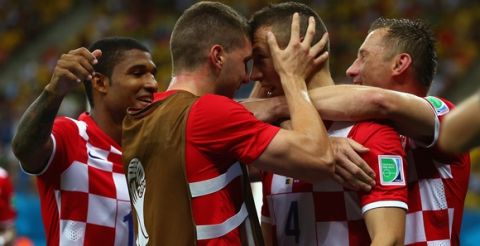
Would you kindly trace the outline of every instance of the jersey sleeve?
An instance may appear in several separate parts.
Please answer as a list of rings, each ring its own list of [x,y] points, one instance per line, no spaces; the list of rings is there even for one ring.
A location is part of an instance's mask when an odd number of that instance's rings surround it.
[[[462,160],[462,155],[457,155],[448,153],[440,149],[437,143],[438,137],[442,123],[445,117],[449,112],[455,108],[455,105],[451,102],[445,99],[432,96],[425,97],[425,99],[431,106],[434,109],[436,117],[435,134],[435,139],[433,143],[428,146],[423,145],[415,140],[415,144],[420,147],[424,147],[426,150],[424,151],[430,152],[431,157],[438,162],[443,163],[457,163],[461,158]]]
[[[360,199],[360,203],[363,213],[371,209],[382,207],[399,207],[408,210],[407,202],[406,169],[405,153],[401,143],[399,135],[390,127],[376,123],[370,122],[358,123],[352,131],[351,137],[371,150],[361,156],[376,173],[376,184],[370,192],[359,192]]]
[[[229,153],[233,155],[236,159],[246,164],[251,163],[259,157],[279,130],[279,128],[265,123],[258,120],[242,105],[226,97],[215,95],[205,95],[195,102],[190,111],[187,128],[188,126],[190,132],[189,136],[191,141],[198,147],[200,151],[210,156],[215,155]]]
[[[66,166],[62,166],[68,164],[68,150],[74,146],[76,146],[76,143],[72,142],[73,138],[71,138],[72,134],[78,135],[78,129],[74,122],[66,117],[57,117],[55,120],[50,137],[53,142],[53,149],[51,154],[46,165],[43,170],[39,173],[36,174],[28,173],[32,175],[43,176],[47,178],[53,178],[52,175],[57,177]]]

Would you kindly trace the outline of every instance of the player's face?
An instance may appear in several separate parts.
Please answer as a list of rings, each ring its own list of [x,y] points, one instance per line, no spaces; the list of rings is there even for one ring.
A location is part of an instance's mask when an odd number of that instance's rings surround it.
[[[232,98],[235,92],[239,89],[242,84],[249,82],[250,78],[249,79],[250,74],[248,64],[251,59],[251,51],[252,49],[250,41],[245,37],[245,41],[243,46],[238,48],[233,49],[228,52],[225,52],[225,58],[222,69],[219,76],[219,81],[216,87],[216,94],[223,95]]]
[[[284,94],[278,74],[275,70],[271,56],[267,40],[267,32],[272,29],[269,27],[261,27],[255,31],[253,39],[253,69],[251,78],[252,80],[260,82],[262,86],[268,91],[272,92],[271,96],[283,95]]]
[[[356,60],[352,64],[347,70],[346,74],[353,79],[354,84],[366,85],[384,88],[391,89],[393,85],[392,78],[392,59],[387,59],[387,54],[389,54],[383,38],[387,32],[387,28],[380,28],[382,29],[377,29],[369,33],[365,40],[359,49]]]
[[[153,93],[157,91],[157,82],[155,78],[156,71],[156,67],[149,53],[136,49],[123,51],[123,56],[113,68],[108,90],[105,99],[108,107],[117,110],[123,114],[125,114],[127,107],[142,108],[152,102],[153,97]]]

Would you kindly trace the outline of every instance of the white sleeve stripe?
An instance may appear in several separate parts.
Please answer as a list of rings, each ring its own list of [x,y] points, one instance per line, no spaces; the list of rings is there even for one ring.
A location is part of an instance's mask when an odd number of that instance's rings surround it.
[[[23,168],[23,166],[20,161],[20,167],[22,171],[28,175],[35,176],[39,176],[45,173],[50,165],[52,161],[54,158],[56,151],[56,141],[54,136],[52,135],[54,134],[50,134],[50,136],[52,140],[53,147],[52,152],[47,163],[43,169],[38,173],[31,173],[27,171]]]
[[[436,110],[432,104],[425,98],[423,98],[425,102],[429,105],[430,108],[433,112],[435,116],[434,121],[435,121],[434,126],[434,134],[433,139],[431,143],[425,143],[417,141],[415,141],[418,145],[423,147],[424,148],[429,148],[435,145],[437,142],[439,135],[440,127],[440,123],[438,115]]]
[[[362,214],[363,214],[368,211],[375,208],[388,207],[395,207],[402,208],[406,210],[408,210],[408,206],[405,202],[393,200],[386,200],[384,201],[379,201],[371,203],[368,204],[362,207]]]
[[[242,175],[241,167],[238,161],[229,168],[226,172],[216,177],[206,180],[189,183],[190,192],[192,197],[197,197],[207,195],[218,191],[222,189],[228,185],[232,180]]]

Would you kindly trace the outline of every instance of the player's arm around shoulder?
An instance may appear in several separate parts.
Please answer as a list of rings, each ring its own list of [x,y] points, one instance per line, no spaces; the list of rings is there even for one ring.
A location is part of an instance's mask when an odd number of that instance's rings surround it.
[[[465,100],[449,113],[445,115],[444,122],[443,120],[439,138],[439,144],[442,149],[454,153],[460,153],[476,146],[480,145],[480,91]]]

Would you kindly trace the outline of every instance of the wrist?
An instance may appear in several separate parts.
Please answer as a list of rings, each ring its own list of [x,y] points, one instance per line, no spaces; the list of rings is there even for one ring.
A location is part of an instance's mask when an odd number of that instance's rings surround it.
[[[63,99],[64,96],[65,98],[66,92],[64,92],[60,89],[59,89],[54,85],[50,83],[44,87],[43,91],[46,92],[47,95],[51,97],[55,97],[61,99]]]

